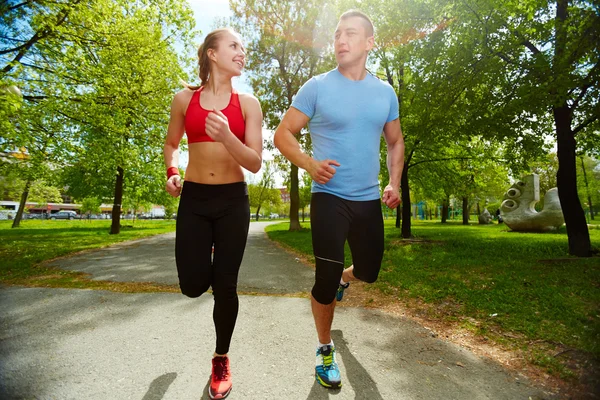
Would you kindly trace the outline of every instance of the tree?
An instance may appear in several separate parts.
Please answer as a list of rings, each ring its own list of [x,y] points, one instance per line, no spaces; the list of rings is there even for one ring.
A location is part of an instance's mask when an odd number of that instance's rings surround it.
[[[600,200],[600,163],[595,159],[581,154],[578,158],[579,160],[577,172],[578,193],[581,203],[587,202],[588,210],[591,219],[595,218],[594,204],[599,204]],[[530,163],[530,172],[539,175],[540,187],[540,195],[543,196],[549,189],[557,186],[558,156],[554,153],[549,153],[544,160],[534,162]],[[543,197],[540,203],[543,204]]]
[[[302,185],[299,189],[299,207],[302,211],[302,222],[306,221],[305,220],[305,208],[310,206],[312,194],[311,192],[312,186],[312,179],[309,174],[305,172],[302,175]]]
[[[275,131],[285,111],[291,106],[293,97],[304,82],[314,75],[333,67],[332,58],[323,56],[323,51],[332,36],[333,29],[331,25],[332,7],[324,7],[316,0],[289,0],[273,2],[269,0],[231,0],[230,5],[234,15],[234,23],[239,31],[244,32],[251,39],[247,46],[251,57],[247,65],[251,77],[250,82],[256,96],[261,100],[266,128]],[[285,161],[290,171],[290,230],[300,230],[300,226],[298,214],[300,202],[299,191],[298,167]],[[299,140],[305,151],[311,151],[307,135],[300,135]],[[283,165],[284,161],[280,156],[275,158]]]
[[[18,171],[19,176],[25,183],[21,196],[19,208],[13,223],[13,228],[19,227],[32,184],[37,180],[46,177],[52,165],[60,165],[61,140],[70,133],[65,129],[61,116],[55,111],[60,109],[52,97],[53,87],[44,82],[43,76],[48,73],[53,73],[53,67],[47,64],[49,42],[60,43],[62,38],[58,30],[60,26],[68,24],[68,20],[74,10],[81,7],[81,0],[74,1],[1,3],[0,13],[2,21],[0,33],[4,39],[0,44],[0,86],[18,85],[23,94],[23,102],[17,103],[6,96],[0,96],[0,115],[4,132],[0,144],[3,153],[20,154],[13,162],[3,166],[4,174],[7,170]],[[55,58],[61,55],[61,50],[59,45],[53,49]],[[44,66],[35,63],[40,59],[44,60]]]
[[[47,184],[42,180],[38,180],[32,184],[30,191],[30,200],[33,202],[41,203],[45,204],[50,203],[57,203],[62,202],[62,197],[59,189],[53,186]]]
[[[397,228],[402,224],[402,237],[411,237],[411,225],[410,170],[424,164],[429,168],[445,161],[473,159],[476,155],[470,153],[469,144],[478,141],[490,148],[496,148],[499,140],[488,132],[507,131],[503,125],[509,118],[498,119],[488,98],[492,89],[486,69],[498,69],[497,65],[483,64],[467,55],[471,54],[472,42],[469,38],[456,37],[451,20],[441,9],[436,9],[435,4],[405,0],[385,1],[373,0],[360,4],[366,6],[377,28],[376,47],[372,53],[379,66],[378,74],[397,90],[400,109],[400,115],[405,141],[405,159],[401,181],[402,213],[397,214]],[[385,158],[382,153],[381,168],[385,167]]]
[[[125,184],[150,186],[155,194],[164,180],[161,161],[162,136],[167,123],[168,104],[183,72],[174,49],[175,37],[190,42],[192,21],[190,12],[181,0],[142,0],[134,3],[126,1],[96,0],[83,4],[79,1],[24,2],[10,8],[9,31],[15,43],[22,42],[27,44],[1,49],[0,54],[13,55],[2,69],[9,78],[23,82],[24,100],[43,108],[39,116],[38,131],[45,129],[48,140],[43,141],[47,146],[33,146],[31,138],[40,138],[39,133],[25,126],[19,127],[11,146],[25,142],[30,162],[36,169],[43,163],[76,166],[78,171],[65,176],[81,178],[87,173],[88,189],[110,183],[113,189],[113,222],[110,233],[119,233],[120,213]],[[82,197],[99,194],[99,198],[106,198],[105,193],[84,193]],[[73,179],[68,186],[76,189],[78,180]]]
[[[101,211],[101,207],[100,207],[102,203],[100,199],[92,197],[85,197],[81,202],[80,212],[82,215],[86,214],[90,215],[91,214],[99,214]]]
[[[580,160],[580,167],[578,170],[578,190],[580,199],[586,199],[590,217],[593,221],[595,218],[594,204],[598,205],[600,202],[600,162],[592,158],[581,155],[579,158]]]
[[[577,193],[577,163],[576,154],[579,148],[597,152],[599,147],[600,87],[600,16],[592,2],[561,0],[542,2],[532,0],[503,2],[500,7],[497,2],[481,0],[454,4],[447,8],[483,46],[482,57],[499,59],[503,66],[503,73],[498,75],[497,81],[504,81],[512,85],[514,96],[495,102],[503,110],[518,110],[532,120],[537,121],[551,119],[558,148],[557,186],[566,224],[570,254],[578,256],[591,256],[591,243],[583,209]]]
[[[12,134],[14,129],[14,117],[18,112],[22,104],[22,95],[20,90],[16,86],[12,85],[7,81],[0,80],[0,131],[7,133]]]
[[[50,178],[53,166],[60,164],[65,150],[61,145],[72,134],[64,128],[64,120],[54,112],[55,106],[51,100],[42,100],[37,102],[26,102],[20,109],[13,129],[7,132],[0,144],[4,153],[12,155],[2,165],[3,175],[15,177],[24,182],[20,195],[20,201],[18,210],[12,225],[13,228],[19,227],[32,186],[36,181]]]
[[[557,186],[556,180],[558,168],[558,159],[555,153],[548,153],[547,155],[539,160],[536,160],[529,163],[528,173],[533,173],[539,176],[541,204],[543,202],[543,197],[548,190]]]
[[[279,190],[273,189],[275,168],[272,161],[266,161],[264,167],[260,183],[256,185],[251,183],[249,186],[249,199],[251,207],[256,207],[256,220],[258,220],[261,207],[266,203],[268,204],[277,205],[281,202]]]

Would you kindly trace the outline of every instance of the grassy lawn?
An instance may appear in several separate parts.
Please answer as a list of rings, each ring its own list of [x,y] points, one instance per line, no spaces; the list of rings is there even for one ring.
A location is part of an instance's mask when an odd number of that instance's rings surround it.
[[[122,221],[121,233],[117,235],[109,235],[111,220],[73,221],[62,220],[52,221],[25,220],[21,222],[21,228],[11,229],[12,221],[0,221],[0,283],[9,284],[54,287],[69,287],[103,289],[123,291],[143,291],[166,290],[161,285],[143,284],[127,284],[111,282],[90,281],[81,273],[61,270],[40,265],[40,262],[84,250],[104,247],[115,243],[175,231],[175,220],[158,220]]]
[[[556,357],[548,356],[549,350],[579,351],[596,357],[600,356],[600,258],[578,259],[568,256],[566,232],[539,234],[509,232],[505,225],[462,225],[458,222],[441,223],[425,221],[413,223],[413,240],[402,240],[393,220],[387,220],[385,227],[386,249],[379,279],[371,288],[411,306],[425,306],[430,318],[442,319],[498,343],[527,350],[531,361],[553,373],[568,377],[570,373]],[[301,232],[291,233],[287,231],[287,223],[267,227],[269,237],[313,258],[309,224],[302,225],[308,229]],[[593,246],[597,249],[600,245],[600,230],[595,225],[590,231]],[[351,265],[351,254],[346,248],[346,264]]]

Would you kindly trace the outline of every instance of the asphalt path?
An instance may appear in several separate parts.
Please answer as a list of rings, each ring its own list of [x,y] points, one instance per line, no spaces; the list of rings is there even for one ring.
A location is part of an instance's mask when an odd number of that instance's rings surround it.
[[[314,276],[313,270],[269,241],[264,232],[265,223],[253,222],[239,278],[240,293],[240,305],[240,311],[230,351],[234,387],[229,399],[445,399],[552,399],[551,395],[528,383],[524,377],[506,370],[500,365],[432,335],[429,330],[406,318],[371,309],[348,307],[337,307],[332,333],[342,374],[343,388],[333,391],[322,388],[314,381],[314,367],[316,336],[307,294],[310,290]],[[205,399],[215,341],[212,319],[212,295],[207,294],[195,299],[172,293],[128,294],[92,290],[3,287],[0,293],[0,399]],[[93,279],[177,284],[174,260],[174,236],[169,234],[120,244],[54,261],[53,266],[90,273]]]

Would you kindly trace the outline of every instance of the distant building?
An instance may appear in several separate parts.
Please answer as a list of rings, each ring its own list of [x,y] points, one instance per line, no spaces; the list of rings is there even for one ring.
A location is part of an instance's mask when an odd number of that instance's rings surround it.
[[[284,204],[290,202],[290,195],[287,190],[286,188],[279,188],[281,199]]]

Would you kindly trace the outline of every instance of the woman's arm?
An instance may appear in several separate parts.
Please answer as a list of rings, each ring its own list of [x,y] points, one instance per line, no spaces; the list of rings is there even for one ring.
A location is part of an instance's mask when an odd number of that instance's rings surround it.
[[[179,150],[179,144],[184,134],[185,106],[185,101],[190,95],[185,91],[181,91],[175,95],[171,105],[170,118],[163,151],[165,164],[167,169],[172,168],[177,168],[177,174],[168,177],[166,185],[166,189],[168,193],[175,197],[179,196],[181,189],[181,180],[178,172]]]

